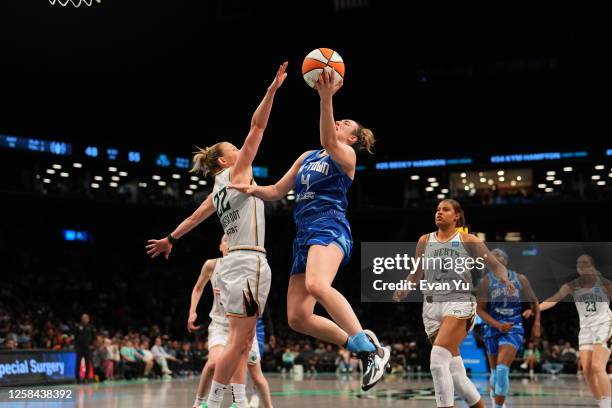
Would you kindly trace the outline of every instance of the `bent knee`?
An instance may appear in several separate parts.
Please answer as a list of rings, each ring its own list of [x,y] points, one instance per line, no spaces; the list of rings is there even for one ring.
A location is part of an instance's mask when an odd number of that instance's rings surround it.
[[[310,280],[306,279],[305,285],[307,292],[317,300],[324,298],[326,293],[328,292],[331,287],[331,285],[323,280],[317,279]]]

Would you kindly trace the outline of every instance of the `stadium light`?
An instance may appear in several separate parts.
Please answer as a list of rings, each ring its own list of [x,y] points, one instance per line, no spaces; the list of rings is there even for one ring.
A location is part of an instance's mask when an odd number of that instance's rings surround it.
[[[164,187],[162,186],[166,186],[167,183],[164,181],[160,181],[159,180],[158,185]]]
[[[104,178],[100,176],[96,176],[95,175],[94,180],[98,181],[102,181],[103,179]]]
[[[117,176],[113,176],[110,178],[114,181],[119,181],[120,179],[121,178]]]
[[[465,178],[467,177],[467,174],[464,172],[463,171],[460,175],[460,177]]]
[[[538,185],[537,187],[541,189],[542,189],[546,188],[546,184],[538,184]]]
[[[110,182],[109,185],[112,187],[118,187],[118,183],[114,182]]]
[[[159,180],[162,178],[158,175],[153,175],[152,178],[154,180]]]
[[[100,187],[98,183],[92,183],[91,186],[92,188],[96,189]]]
[[[553,176],[557,174],[556,173],[555,171],[547,171],[547,173],[545,173],[549,176]]]
[[[48,174],[55,174],[55,170],[51,169],[47,169],[46,172]]]
[[[437,197],[439,199],[444,199],[445,197],[445,195],[443,194],[438,194]]]
[[[185,194],[189,195],[193,195],[193,191],[191,190],[185,190]]]
[[[500,182],[504,182],[505,181],[505,177],[501,176],[498,178],[499,183]]]
[[[113,166],[109,167],[108,166],[108,171],[111,172],[117,172],[117,168],[115,167],[111,167]]]
[[[446,194],[450,191],[449,190],[445,188],[446,189],[442,189],[441,192],[441,193]]]
[[[606,181],[605,181],[601,180],[603,181],[599,181],[598,180],[597,185],[603,186],[606,185]]]
[[[76,168],[82,168],[82,164],[78,162],[74,162],[76,163],[73,163],[73,167]]]
[[[522,175],[521,177],[520,175],[516,177],[517,182],[518,181],[521,181],[522,179]]]
[[[428,178],[427,181],[431,183],[431,182],[435,182],[437,181],[435,177],[431,178]]]
[[[65,172],[61,172],[60,175],[60,176],[65,178],[69,177],[69,173]]]
[[[552,183],[555,185],[561,185],[562,183],[562,181],[560,180],[556,180]]]
[[[553,176],[550,176],[546,177],[546,179],[547,181],[551,181],[555,180],[555,177]]]
[[[563,170],[565,172],[569,172],[573,171],[573,168],[570,166],[566,167],[564,167]]]
[[[426,190],[427,192],[431,192],[435,189],[432,187],[426,187],[425,191]]]
[[[420,176],[418,175],[412,175],[410,178],[410,179],[415,181],[420,179]]]
[[[439,185],[440,184],[436,182],[432,182],[431,184],[430,182],[431,187],[438,187]]]
[[[119,172],[119,176],[124,177],[125,177],[129,174],[128,173],[124,171],[120,171],[122,172]]]
[[[594,175],[590,178],[593,180],[598,180],[602,177],[599,175]]]
[[[197,181],[200,179],[196,176],[192,176],[189,178],[193,181]]]
[[[498,176],[502,176],[506,173],[502,170],[501,170],[497,172],[497,173]]]
[[[481,177],[480,180],[481,183],[484,183],[488,180],[484,177]]]
[[[207,185],[207,181],[205,180],[201,180],[197,182],[199,183],[197,184],[202,185]]]
[[[42,180],[44,181],[42,182],[47,184],[51,182],[51,180],[47,178],[45,178]]]
[[[603,170],[605,168],[604,165],[596,165],[595,168],[597,170]]]
[[[554,191],[554,189],[550,187],[549,187],[545,189],[545,192],[549,193]]]
[[[178,174],[172,174],[172,178],[175,179],[179,179],[182,177]]]
[[[58,164],[53,164],[52,167],[54,169],[58,169],[58,170],[62,168],[62,166]]]
[[[197,185],[193,184],[191,184],[190,183],[189,188],[193,190],[197,189]]]
[[[138,185],[140,187],[145,188],[147,187],[147,183],[145,182],[139,182]]]

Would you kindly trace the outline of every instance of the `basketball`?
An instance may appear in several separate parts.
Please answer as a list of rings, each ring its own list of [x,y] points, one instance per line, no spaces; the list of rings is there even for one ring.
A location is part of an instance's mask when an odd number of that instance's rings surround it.
[[[328,72],[334,71],[333,76],[334,85],[344,78],[345,72],[345,66],[342,57],[334,50],[327,48],[317,48],[309,53],[305,58],[302,67],[302,74],[304,79],[309,86],[314,88],[315,85],[324,69]]]

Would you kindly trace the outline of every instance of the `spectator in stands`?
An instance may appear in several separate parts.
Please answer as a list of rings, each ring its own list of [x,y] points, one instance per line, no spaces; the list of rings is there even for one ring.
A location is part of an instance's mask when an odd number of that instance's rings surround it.
[[[284,373],[285,372],[290,372],[293,368],[296,356],[294,352],[293,353],[289,347],[288,346],[282,356],[282,367],[281,371]]]
[[[154,366],[154,357],[152,353],[149,349],[149,341],[145,338],[136,348],[137,353],[136,354],[137,359],[138,359],[144,363],[144,373],[143,373],[145,377],[149,377],[150,373]]]
[[[162,340],[159,336],[155,338],[154,346],[150,349],[156,362],[160,365],[164,378],[169,378],[173,373],[168,367],[168,361],[175,358],[168,354],[162,346]]]
[[[144,371],[144,363],[143,363],[137,359],[137,354],[136,350],[133,346],[132,341],[128,338],[126,338],[123,345],[120,350],[121,357],[124,364],[124,374],[126,379],[136,378],[141,376]]]
[[[80,372],[80,362],[84,357],[86,367],[87,367],[84,381],[87,383],[87,373],[92,362],[92,353],[94,338],[94,328],[90,324],[90,316],[87,314],[82,314],[80,324],[77,324],[75,328],[75,349],[77,356],[76,373],[77,383],[81,383]],[[69,343],[67,336],[63,338],[63,344]]]
[[[558,374],[563,368],[563,363],[561,360],[560,347],[557,345],[553,345],[549,352],[545,355],[544,359],[544,363],[542,365],[542,369],[547,372],[554,375]]]
[[[11,337],[6,340],[5,341],[5,349],[9,350],[13,350],[17,349],[17,343],[15,339]]]
[[[177,354],[177,358],[181,365],[181,370],[180,375],[189,375],[195,372],[194,363],[194,358],[193,353],[191,349],[191,344],[187,342],[183,342]]]
[[[534,378],[534,371],[536,366],[540,361],[540,354],[539,350],[535,346],[535,342],[530,341],[527,346],[523,354],[524,361],[522,365],[521,363],[521,368],[525,369],[529,368],[529,374],[530,378]]]
[[[350,352],[344,348],[341,348],[338,353],[338,356],[336,360],[336,372],[340,374],[352,374],[352,366],[350,360]]]
[[[566,373],[575,373],[577,369],[578,357],[578,352],[572,346],[570,342],[565,342],[565,343],[561,351],[561,360],[564,365],[563,371]]]

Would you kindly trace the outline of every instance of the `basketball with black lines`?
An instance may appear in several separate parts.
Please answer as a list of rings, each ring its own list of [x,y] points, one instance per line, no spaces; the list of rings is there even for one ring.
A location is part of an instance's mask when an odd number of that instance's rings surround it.
[[[345,72],[345,67],[343,59],[336,51],[328,48],[317,48],[309,53],[305,58],[302,65],[302,74],[304,79],[309,86],[314,88],[315,85],[324,69],[325,70],[333,75],[333,81],[335,85],[344,78]]]

